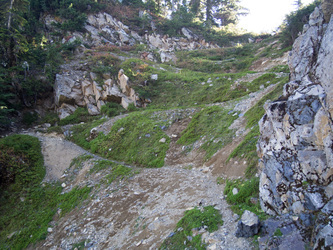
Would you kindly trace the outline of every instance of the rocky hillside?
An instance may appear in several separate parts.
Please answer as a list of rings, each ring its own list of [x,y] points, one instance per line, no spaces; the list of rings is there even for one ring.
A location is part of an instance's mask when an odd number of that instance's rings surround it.
[[[283,47],[278,36],[266,36],[254,43],[252,39],[245,43],[236,43],[229,47],[220,47],[185,27],[181,29],[178,38],[161,35],[152,21],[147,32],[127,26],[105,11],[88,14],[83,31],[66,31],[66,36],[60,36],[63,19],[49,14],[42,16],[48,43],[62,43],[64,61],[56,72],[52,98],[36,106],[31,114],[39,114],[39,124],[0,140],[0,162],[6,171],[1,171],[0,248],[57,249],[238,249],[306,248],[323,249],[332,247],[332,132],[332,89],[331,78],[333,21],[329,21],[330,5],[324,2],[323,7],[316,9],[292,49]]]

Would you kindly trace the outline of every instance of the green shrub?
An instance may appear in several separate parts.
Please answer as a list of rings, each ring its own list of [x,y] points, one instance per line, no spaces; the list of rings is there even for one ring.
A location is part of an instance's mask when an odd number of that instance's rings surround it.
[[[192,229],[200,230],[202,228],[206,228],[207,231],[211,233],[218,230],[218,226],[223,224],[220,212],[212,206],[207,206],[202,209],[196,208],[185,212],[184,217],[177,223],[177,227],[172,236],[167,238],[163,243],[160,249],[206,249],[206,244],[202,243],[200,234],[193,237]],[[193,240],[188,240],[189,235]]]
[[[58,209],[61,209],[61,216],[78,206],[87,198],[91,188],[85,187],[81,189],[75,188],[68,193],[62,194],[62,188],[59,183],[40,185],[45,175],[45,169],[43,163],[43,157],[41,151],[41,147],[38,138],[26,135],[11,135],[0,140],[0,179],[1,183],[0,190],[0,249],[24,249],[29,245],[46,238],[49,225]]]

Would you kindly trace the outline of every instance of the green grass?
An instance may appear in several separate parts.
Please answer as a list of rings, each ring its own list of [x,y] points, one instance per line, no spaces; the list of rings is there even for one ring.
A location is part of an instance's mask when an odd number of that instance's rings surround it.
[[[224,190],[224,195],[227,195],[226,201],[231,204],[231,208],[233,212],[241,216],[246,209],[258,215],[261,220],[266,218],[266,214],[261,210],[259,200],[259,178],[253,178],[249,180],[226,180],[226,186]],[[234,188],[238,188],[238,193],[235,195],[233,195],[232,191]],[[256,203],[251,202],[251,198],[257,199]]]
[[[200,234],[193,236],[192,228],[199,230],[202,228],[211,233],[218,230],[218,226],[223,224],[221,216],[218,210],[217,210],[212,206],[208,206],[202,209],[196,208],[185,212],[184,216],[177,224],[177,226],[172,236],[167,238],[162,244],[160,248],[161,249],[206,249],[206,245],[202,242]],[[188,237],[193,238],[190,241]]]
[[[90,149],[90,140],[89,142],[90,133],[91,129],[96,127],[105,122],[107,120],[105,119],[101,119],[99,120],[93,121],[82,124],[79,124],[72,127],[71,130],[73,132],[71,137],[69,139],[77,144],[82,147],[88,150]]]
[[[106,136],[100,136],[90,142],[90,146],[91,150],[107,158],[128,163],[133,163],[138,166],[147,167],[162,167],[164,164],[164,159],[169,146],[170,139],[161,128],[163,126],[169,126],[167,120],[159,120],[155,117],[153,111],[146,111],[144,112],[135,112],[131,113],[126,117],[116,122],[111,129],[110,133]],[[164,143],[159,142],[162,138],[166,138],[166,142]]]
[[[203,109],[199,112],[194,115],[191,121],[186,129],[182,133],[180,138],[177,142],[178,144],[192,146],[195,142],[199,140],[203,140],[203,144],[201,147],[206,153],[206,159],[208,159],[215,153],[226,145],[231,142],[234,135],[233,131],[228,129],[234,120],[238,118],[238,114],[225,109],[218,106],[211,106]]]
[[[9,188],[14,191],[24,189],[28,189],[32,186],[40,183],[45,175],[45,171],[43,159],[41,152],[41,146],[38,138],[27,135],[12,135],[0,140],[0,164],[1,168],[0,177],[0,192],[2,188]]]
[[[77,124],[81,122],[87,122],[92,121],[96,119],[100,118],[100,116],[95,117],[90,115],[88,112],[89,111],[85,108],[79,107],[74,111],[74,113],[59,121],[58,125],[61,126],[67,125],[70,124]]]
[[[61,194],[63,189],[61,188],[60,183],[40,185],[45,173],[39,140],[37,138],[26,135],[13,135],[0,140],[0,159],[2,167],[1,171],[2,185],[0,191],[0,249],[22,249],[28,246],[46,238],[47,234],[47,229],[56,212],[61,210],[61,216],[62,216],[81,204],[84,200],[88,198],[90,188],[85,187],[81,189],[75,188],[67,193]]]
[[[25,248],[29,245],[46,238],[49,225],[58,209],[61,209],[61,215],[64,215],[76,207],[80,206],[81,203],[88,198],[90,188],[85,187],[81,189],[75,188],[71,191],[69,193],[61,194],[62,190],[60,184],[53,184],[55,185],[36,186],[28,192],[18,192],[14,193],[8,192],[3,192],[1,196],[1,202],[0,211],[1,215],[0,220],[0,249],[20,249]],[[7,237],[12,233],[16,233],[9,239]],[[24,198],[23,202],[19,199],[23,197]]]
[[[273,236],[277,236],[278,237],[283,236],[283,234],[280,229],[281,228],[277,228],[276,231],[275,231]]]
[[[111,183],[115,180],[123,180],[128,178],[132,176],[137,172],[130,168],[110,161],[104,160],[97,160],[99,161],[95,161],[94,166],[90,171],[90,173],[93,173],[98,172],[103,170],[107,170],[107,174],[105,175],[105,179],[109,185]]]

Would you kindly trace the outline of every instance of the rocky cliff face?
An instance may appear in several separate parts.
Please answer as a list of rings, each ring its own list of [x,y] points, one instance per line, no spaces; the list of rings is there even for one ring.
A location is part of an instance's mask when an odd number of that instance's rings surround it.
[[[329,23],[325,23],[322,8],[316,8],[310,18],[309,24],[304,26],[303,34],[295,41],[289,60],[289,66],[291,70],[291,81],[284,86],[283,96],[279,100],[264,104],[266,113],[260,122],[261,137],[258,143],[258,152],[261,158],[260,191],[260,200],[262,209],[269,214],[274,215],[289,213],[298,214],[316,211],[320,211],[328,216],[333,213],[333,131],[333,70],[333,17]],[[323,241],[317,240],[316,244],[333,244],[333,221],[316,230],[317,236],[324,235],[330,235],[330,240]],[[328,11],[325,9],[325,17]]]

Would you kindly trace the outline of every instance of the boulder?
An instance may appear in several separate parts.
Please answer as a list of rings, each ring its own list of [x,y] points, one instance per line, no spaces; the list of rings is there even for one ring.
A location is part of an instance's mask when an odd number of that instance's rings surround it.
[[[65,118],[70,115],[73,114],[76,109],[76,107],[75,106],[63,103],[57,110],[58,115],[60,119],[60,120]]]
[[[89,114],[94,116],[95,115],[99,115],[100,113],[98,108],[96,108],[98,107],[90,103],[88,103],[87,106],[88,112]]]
[[[237,226],[236,237],[251,237],[257,234],[258,234],[260,227],[260,223],[259,219],[257,215],[247,210],[245,210]]]
[[[124,71],[122,68],[118,73],[118,75],[119,85],[122,92],[123,93],[126,95],[130,95],[130,91],[131,91],[128,83],[129,79],[124,73]]]

